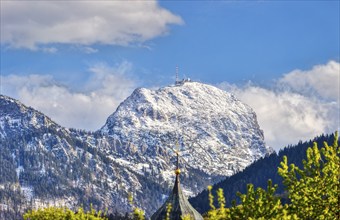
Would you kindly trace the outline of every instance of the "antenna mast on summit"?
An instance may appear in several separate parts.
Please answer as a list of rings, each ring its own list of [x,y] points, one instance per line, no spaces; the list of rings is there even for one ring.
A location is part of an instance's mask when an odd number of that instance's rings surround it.
[[[178,75],[179,69],[177,65],[176,68],[176,79],[175,84],[177,85],[179,81],[178,79]]]

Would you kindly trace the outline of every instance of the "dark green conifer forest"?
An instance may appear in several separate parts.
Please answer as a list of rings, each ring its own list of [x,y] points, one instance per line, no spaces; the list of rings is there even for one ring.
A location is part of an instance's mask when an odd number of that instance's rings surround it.
[[[334,134],[329,135],[321,135],[309,141],[304,142],[300,141],[297,145],[291,145],[284,148],[277,153],[274,153],[256,161],[243,170],[213,186],[212,191],[216,192],[219,188],[223,189],[226,200],[226,207],[231,207],[233,200],[240,201],[239,197],[237,196],[237,192],[246,193],[247,189],[247,184],[252,183],[256,189],[256,187],[267,188],[268,179],[271,179],[272,183],[278,185],[276,192],[276,194],[280,195],[283,203],[287,203],[287,196],[284,190],[283,179],[278,173],[278,168],[285,155],[288,159],[289,163],[292,163],[301,168],[303,165],[303,160],[307,159],[306,153],[307,149],[313,145],[314,141],[320,149],[324,144],[325,142],[332,146],[334,139]],[[189,199],[190,202],[196,210],[202,213],[207,212],[210,208],[208,202],[208,189],[193,198]],[[215,205],[217,205],[217,201],[215,201]]]

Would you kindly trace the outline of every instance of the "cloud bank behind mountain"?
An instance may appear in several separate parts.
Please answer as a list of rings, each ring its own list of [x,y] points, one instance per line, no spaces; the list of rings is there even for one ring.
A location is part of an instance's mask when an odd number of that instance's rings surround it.
[[[249,83],[245,85],[233,85],[226,82],[220,83],[218,87],[234,94],[239,99],[252,107],[256,112],[260,126],[264,131],[266,143],[277,150],[289,144],[294,144],[301,140],[306,140],[323,133],[330,133],[340,129],[339,112],[339,93],[340,63],[331,60],[327,64],[314,66],[311,70],[294,70],[277,79],[270,88]],[[118,106],[121,102],[131,94],[134,89],[142,84],[141,80],[134,77],[132,63],[126,61],[111,66],[102,62],[89,67],[89,79],[78,90],[64,83],[56,81],[51,75],[28,75],[24,76],[16,74],[1,76],[1,93],[15,98],[41,111],[63,126],[89,130],[98,130],[104,123],[107,118]]]
[[[269,88],[250,83],[240,86],[232,85],[225,82],[220,84],[219,87],[235,94],[238,98],[252,107],[255,111],[258,117],[259,124],[264,131],[266,143],[277,150],[289,144],[294,144],[301,140],[307,140],[323,133],[330,133],[340,129],[339,125],[340,123],[339,91],[340,81],[340,63],[334,61],[330,61],[324,65],[317,65],[309,70],[294,70],[284,75],[279,79]]]

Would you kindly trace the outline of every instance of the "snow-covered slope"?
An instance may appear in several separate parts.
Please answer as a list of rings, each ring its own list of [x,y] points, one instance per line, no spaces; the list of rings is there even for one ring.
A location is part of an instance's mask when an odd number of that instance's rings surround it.
[[[52,205],[60,205],[75,208],[82,206],[88,207],[92,204],[97,208],[103,209],[108,208],[112,213],[116,210],[123,213],[130,211],[127,199],[127,194],[131,188],[143,187],[147,189],[146,185],[153,186],[151,182],[143,181],[144,177],[140,177],[128,167],[121,166],[116,154],[122,150],[113,151],[110,147],[115,141],[111,138],[88,132],[79,131],[62,127],[43,114],[9,97],[0,94],[0,207],[7,207],[6,212],[0,213],[0,219],[18,219],[20,214],[26,209]],[[105,149],[105,153],[99,149]]]
[[[60,126],[55,123],[49,118],[43,114],[31,108],[25,106],[19,102],[13,99],[6,96],[0,95],[0,107],[1,105],[0,114],[1,112],[0,119],[0,137],[4,139],[7,135],[25,132],[30,132],[30,131],[38,129],[42,127],[47,127],[60,128]]]
[[[265,146],[263,134],[256,120],[256,115],[252,109],[238,100],[232,95],[213,86],[195,82],[187,82],[180,85],[166,87],[155,91],[143,88],[135,90],[131,96],[124,101],[108,119],[101,132],[119,139],[127,141],[134,145],[135,151],[153,158],[157,158],[155,148],[165,152],[171,152],[176,142],[180,142],[183,160],[191,167],[211,175],[217,175],[228,176],[237,170],[243,169],[253,161],[263,156],[271,150]]]
[[[253,161],[272,151],[264,145],[263,134],[257,123],[255,113],[247,106],[231,95],[212,86],[194,82],[187,82],[180,85],[165,87],[157,90],[137,89],[126,99],[108,119],[106,124],[97,132],[88,132],[65,128],[55,123],[45,115],[8,97],[0,95],[0,140],[1,166],[0,193],[8,201],[15,201],[8,205],[14,208],[23,203],[22,207],[27,207],[27,204],[60,203],[75,206],[92,203],[98,208],[122,212],[129,211],[128,192],[133,194],[137,205],[146,211],[149,216],[165,201],[174,181],[174,150],[177,141],[181,152],[181,183],[187,195],[194,195],[205,189],[208,184],[212,184],[242,169]],[[14,191],[27,198],[14,197]]]

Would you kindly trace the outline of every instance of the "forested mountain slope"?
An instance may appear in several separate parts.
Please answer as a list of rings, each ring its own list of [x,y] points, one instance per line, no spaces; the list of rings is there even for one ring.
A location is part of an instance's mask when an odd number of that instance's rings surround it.
[[[214,185],[211,192],[215,193],[219,187],[223,189],[226,200],[226,206],[230,208],[232,200],[238,201],[237,192],[246,193],[247,188],[247,184],[252,183],[255,188],[260,187],[264,189],[266,188],[268,179],[272,180],[274,184],[278,184],[278,188],[276,192],[284,197],[284,188],[282,184],[282,179],[277,172],[279,165],[285,155],[288,157],[288,163],[293,163],[302,169],[302,160],[306,159],[306,149],[313,146],[313,142],[317,143],[319,148],[322,147],[324,142],[326,142],[330,145],[332,145],[334,138],[334,134],[329,135],[322,135],[309,141],[303,142],[300,141],[297,145],[288,146],[276,153],[267,156],[256,161],[243,170]],[[210,209],[208,199],[208,191],[206,190],[189,200],[195,209],[202,213],[204,213]]]

